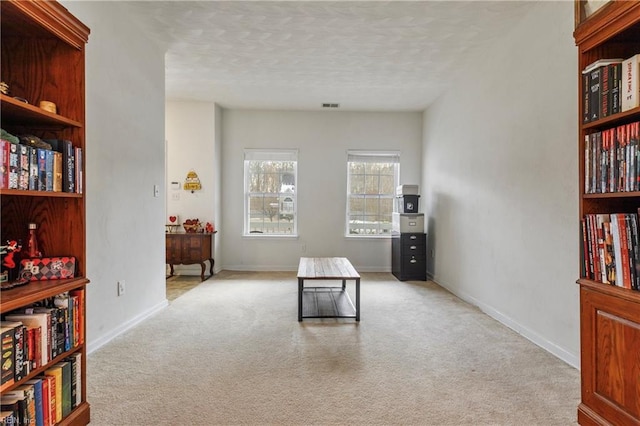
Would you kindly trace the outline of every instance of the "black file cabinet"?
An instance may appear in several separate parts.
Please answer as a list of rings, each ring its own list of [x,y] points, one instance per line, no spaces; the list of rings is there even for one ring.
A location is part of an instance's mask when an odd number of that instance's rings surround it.
[[[412,280],[426,280],[426,254],[427,250],[426,243],[426,234],[422,233],[394,233],[392,236],[392,274],[401,281]]]

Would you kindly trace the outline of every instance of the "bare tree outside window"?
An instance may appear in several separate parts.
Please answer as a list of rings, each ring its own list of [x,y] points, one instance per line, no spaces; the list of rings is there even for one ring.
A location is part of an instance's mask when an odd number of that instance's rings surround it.
[[[252,151],[246,150],[245,158],[245,234],[293,235],[297,234],[296,193],[297,161],[290,158],[297,158],[297,151]]]
[[[349,152],[348,157],[347,219],[347,228],[346,232],[348,236],[378,236],[391,234],[392,215],[394,206],[395,190],[399,181],[399,157],[398,153],[376,152]]]

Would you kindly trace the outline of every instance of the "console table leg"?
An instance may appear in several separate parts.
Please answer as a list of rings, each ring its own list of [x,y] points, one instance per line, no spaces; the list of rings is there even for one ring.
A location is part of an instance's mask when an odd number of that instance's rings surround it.
[[[174,274],[174,266],[173,264],[169,264],[170,270],[170,276],[173,276]]]
[[[210,265],[210,276],[213,276],[214,272],[213,273],[214,269],[214,259],[212,258],[209,259]]]
[[[201,267],[201,281],[203,281],[206,279],[204,278],[205,270],[206,266],[204,262],[202,262],[200,263]]]

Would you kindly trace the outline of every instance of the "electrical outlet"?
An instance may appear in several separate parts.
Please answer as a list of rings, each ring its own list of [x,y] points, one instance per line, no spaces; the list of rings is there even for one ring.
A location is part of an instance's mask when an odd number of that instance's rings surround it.
[[[159,197],[160,193],[159,185],[154,185],[154,197]]]
[[[125,294],[125,281],[123,280],[117,282],[117,292],[118,296],[121,296]]]

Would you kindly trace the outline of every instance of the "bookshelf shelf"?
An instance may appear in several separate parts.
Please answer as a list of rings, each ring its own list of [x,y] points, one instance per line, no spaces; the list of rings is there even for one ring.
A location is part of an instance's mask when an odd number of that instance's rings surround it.
[[[594,121],[587,123],[581,125],[582,129],[585,130],[598,129],[609,128],[613,126],[621,124],[625,124],[628,122],[635,121],[640,114],[640,107],[633,109]]]
[[[577,412],[578,422],[582,425],[640,425],[640,388],[638,382],[640,343],[640,291],[609,284],[585,277],[601,277],[622,284],[624,274],[627,284],[637,269],[632,263],[624,264],[625,257],[612,277],[606,260],[601,265],[590,256],[592,264],[588,266],[589,238],[583,235],[580,242],[582,275],[577,281],[580,291],[581,399]],[[640,107],[635,108],[583,124],[587,84],[581,71],[598,59],[629,58],[640,52],[640,2],[611,1],[591,16],[576,18],[577,25],[574,36],[578,51],[578,112],[579,204],[580,218],[588,229],[589,220],[611,220],[613,238],[634,242],[634,233],[632,224],[640,208],[640,191],[593,193],[586,193],[587,182],[594,188],[594,177],[598,187],[636,189],[627,183],[635,181],[627,170],[633,156],[629,151],[604,151],[608,148],[603,144],[605,169],[594,160],[592,145],[588,145],[594,136],[603,138],[610,129],[626,129],[640,120]],[[591,244],[592,252],[601,252],[603,260],[608,258],[606,237],[597,233],[596,244]],[[619,253],[633,260],[632,246],[627,252],[619,247],[622,243],[618,241]],[[606,163],[612,158],[622,159],[624,167],[620,169],[620,163]],[[597,225],[585,234],[596,235]],[[615,133],[616,141],[626,139]],[[625,231],[615,233],[614,225]],[[626,144],[617,142],[616,149]],[[594,175],[594,168],[603,175]],[[603,226],[604,231],[607,235],[607,227]]]
[[[32,378],[40,377],[63,364],[73,365],[73,375],[65,376],[64,383],[72,387],[81,396],[69,405],[64,401],[64,417],[55,424],[69,426],[86,426],[90,421],[90,406],[86,397],[86,348],[84,332],[86,328],[86,287],[89,283],[86,273],[86,201],[83,193],[5,189],[0,189],[0,240],[4,244],[11,240],[26,242],[28,223],[37,223],[39,248],[45,257],[73,256],[75,260],[75,279],[34,281],[0,292],[0,312],[4,321],[8,314],[30,314],[24,310],[38,304],[47,312],[44,326],[35,328],[58,338],[42,341],[42,352],[24,364],[26,369],[14,378],[3,373],[2,393],[22,390]],[[91,30],[55,1],[2,0],[0,4],[1,58],[0,79],[9,85],[9,95],[0,94],[0,117],[3,129],[14,135],[33,135],[43,139],[71,141],[66,145],[81,152],[85,147],[85,47]],[[36,106],[42,100],[54,101],[60,114],[51,113]],[[13,331],[19,329],[14,326],[3,327],[3,336],[14,336]],[[57,297],[58,303],[65,303],[64,308],[52,303],[52,298],[67,294],[67,299]],[[84,176],[79,174],[76,178],[80,188],[84,188]],[[84,170],[84,160],[78,156],[79,170]],[[80,382],[78,386],[72,385],[71,376]],[[18,101],[14,96],[26,99],[29,103]],[[14,340],[13,353],[18,353]],[[45,300],[52,304],[43,306]]]
[[[61,115],[51,113],[33,105],[24,103],[4,94],[0,94],[0,102],[2,103],[3,115],[3,119],[7,119],[24,126],[46,126],[69,127],[83,127],[82,123],[65,117]]]

